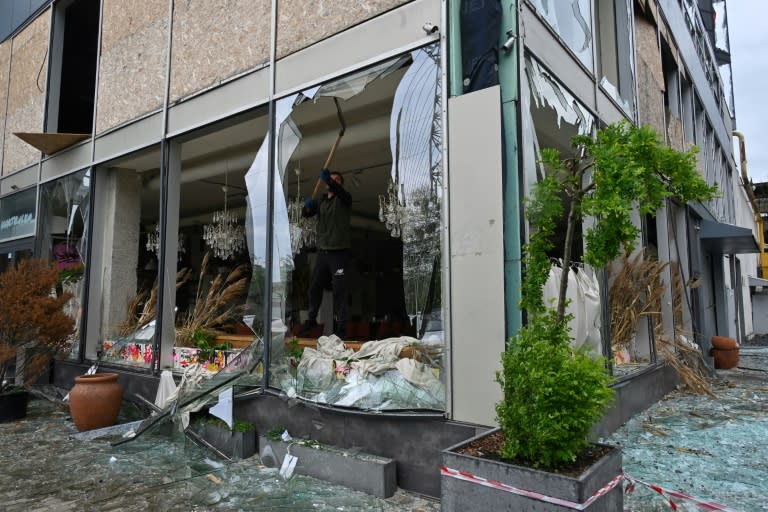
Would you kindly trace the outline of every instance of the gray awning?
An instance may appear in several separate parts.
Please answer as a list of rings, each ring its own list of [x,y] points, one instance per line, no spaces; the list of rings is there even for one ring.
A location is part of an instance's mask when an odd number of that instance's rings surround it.
[[[768,279],[764,279],[752,276],[748,276],[748,286],[757,286],[768,287]]]
[[[759,249],[751,229],[741,227],[729,224],[705,220],[701,220],[699,237],[702,243],[707,250],[714,253],[727,254],[759,253]]]

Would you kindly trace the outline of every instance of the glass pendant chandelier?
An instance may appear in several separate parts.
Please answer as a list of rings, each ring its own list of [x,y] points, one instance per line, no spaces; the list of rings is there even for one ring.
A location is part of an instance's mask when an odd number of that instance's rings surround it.
[[[297,176],[297,193],[295,199],[288,204],[289,231],[291,243],[291,248],[294,255],[299,253],[302,248],[307,247],[313,247],[316,245],[317,229],[317,216],[307,217],[302,217],[303,203],[300,192],[300,179],[301,169],[294,169]]]
[[[145,246],[146,250],[157,255],[159,250],[160,242],[160,235],[159,224],[155,224],[147,234],[147,240]],[[183,233],[179,233],[178,240],[178,248],[177,250],[179,259],[181,259],[181,255],[186,252],[185,243],[185,237]]]
[[[213,213],[212,222],[203,226],[203,238],[206,244],[212,251],[215,257],[225,260],[230,259],[236,254],[242,251],[245,247],[244,228],[232,212],[228,210],[227,200],[228,192],[228,188],[225,177],[225,184],[222,188],[224,195],[224,209]]]
[[[397,183],[390,180],[386,194],[381,194],[378,196],[379,204],[379,218],[380,222],[384,223],[393,238],[400,238],[403,225],[405,221],[406,211],[406,207],[404,199],[404,193],[398,191]],[[401,202],[401,195],[403,198]]]

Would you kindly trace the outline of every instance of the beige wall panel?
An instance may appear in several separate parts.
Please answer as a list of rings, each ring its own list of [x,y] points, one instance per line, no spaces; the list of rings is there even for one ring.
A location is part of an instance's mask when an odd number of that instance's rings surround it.
[[[408,3],[408,0],[324,0],[315,2],[303,1],[279,2],[278,7],[278,27],[277,58],[281,58],[346,29],[400,5]]]
[[[271,8],[271,0],[231,0],[212,2],[208,0],[185,0],[176,2],[174,13],[170,95],[172,102],[216,84],[226,79],[256,67],[269,61]]]
[[[162,107],[164,95],[166,61],[168,0],[105,0],[103,10],[102,52],[99,71],[96,133],[100,133],[125,122]]]
[[[5,126],[6,109],[6,105],[8,97],[8,84],[10,60],[11,42],[11,38],[0,44],[0,120],[3,124],[1,126]],[[0,129],[0,163],[3,161],[3,154],[5,135],[4,131]],[[0,165],[0,171],[3,167]]]
[[[5,131],[3,146],[3,175],[39,160],[40,152],[17,137],[12,135],[13,132],[43,132],[43,126],[47,69],[47,50],[49,38],[50,9],[36,19],[13,39],[11,59],[10,84],[8,95]]]

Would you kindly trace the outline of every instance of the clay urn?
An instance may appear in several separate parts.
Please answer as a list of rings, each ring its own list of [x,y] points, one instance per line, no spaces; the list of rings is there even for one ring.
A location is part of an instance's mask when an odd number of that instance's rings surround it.
[[[70,393],[70,414],[79,432],[86,431],[110,426],[116,423],[122,403],[123,387],[118,381],[118,373],[98,373],[90,375],[86,375],[75,377],[75,384]]]

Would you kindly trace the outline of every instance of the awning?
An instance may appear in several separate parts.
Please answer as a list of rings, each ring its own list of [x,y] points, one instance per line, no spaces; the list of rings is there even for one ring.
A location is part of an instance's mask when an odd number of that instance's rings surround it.
[[[14,132],[16,136],[45,154],[50,155],[75,144],[79,142],[90,138],[91,134],[65,133],[36,133]]]
[[[728,254],[760,253],[758,246],[751,229],[741,227],[729,224],[705,220],[701,220],[699,237],[702,243],[707,250],[714,253]]]
[[[752,276],[748,276],[748,286],[758,286],[767,287],[768,289],[768,279],[764,279]]]

